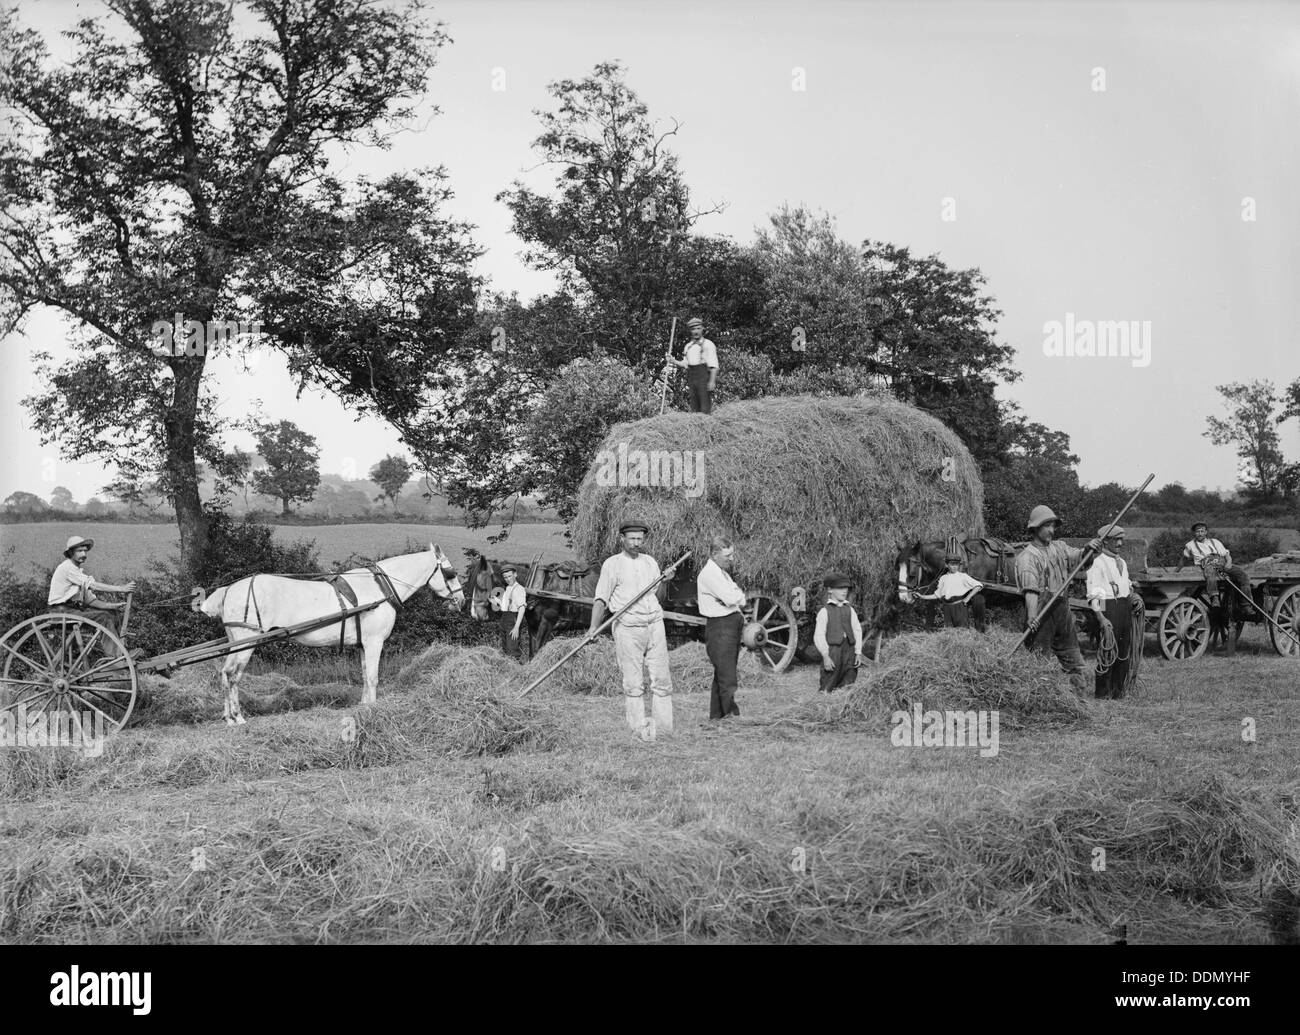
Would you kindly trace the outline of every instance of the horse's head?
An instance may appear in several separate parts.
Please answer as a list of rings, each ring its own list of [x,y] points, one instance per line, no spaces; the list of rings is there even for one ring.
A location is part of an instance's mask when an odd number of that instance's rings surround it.
[[[937,542],[923,542],[919,541],[900,550],[898,557],[898,591],[900,600],[906,604],[912,603],[916,592],[923,590],[925,583],[936,579],[945,571],[944,558],[944,544]]]
[[[434,554],[435,566],[426,584],[440,599],[449,599],[449,609],[458,610],[464,606],[465,596],[458,574],[438,546],[431,543],[429,548]]]

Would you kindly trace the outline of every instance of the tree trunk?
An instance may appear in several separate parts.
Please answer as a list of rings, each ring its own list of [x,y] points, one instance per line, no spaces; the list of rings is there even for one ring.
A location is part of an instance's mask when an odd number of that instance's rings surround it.
[[[290,515],[289,498],[287,495],[282,498],[282,516],[286,517]]]
[[[202,360],[177,361],[174,370],[173,402],[164,418],[166,445],[166,466],[171,484],[180,541],[180,561],[182,571],[192,576],[200,570],[206,558],[208,547],[208,520],[202,508],[198,484],[195,449],[195,421],[199,388],[202,374]]]

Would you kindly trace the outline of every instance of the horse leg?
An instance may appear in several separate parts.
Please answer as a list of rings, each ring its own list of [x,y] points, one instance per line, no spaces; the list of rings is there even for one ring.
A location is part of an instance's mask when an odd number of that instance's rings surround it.
[[[383,646],[383,639],[365,639],[363,643],[364,669],[364,686],[361,703],[365,705],[375,704],[377,697],[378,673]]]
[[[230,727],[247,723],[240,704],[238,685],[244,670],[251,659],[253,653],[252,649],[228,655],[221,671],[221,682],[225,697],[223,709],[226,722]]]

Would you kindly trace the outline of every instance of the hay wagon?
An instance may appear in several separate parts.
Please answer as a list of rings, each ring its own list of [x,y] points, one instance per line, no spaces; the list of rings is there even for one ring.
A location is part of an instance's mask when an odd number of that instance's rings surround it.
[[[813,620],[807,609],[808,594],[804,588],[796,587],[787,599],[774,590],[748,589],[743,612],[745,623],[742,632],[742,644],[762,659],[775,672],[785,671],[810,639]],[[593,588],[598,570],[573,564],[543,566],[533,563],[525,588],[530,601],[551,601],[562,605],[569,613],[563,621],[555,626],[555,631],[587,627],[594,598],[576,591],[584,585]],[[696,596],[697,568],[689,561],[657,592],[671,639],[702,640],[706,619],[699,613]],[[549,576],[551,580],[550,588],[543,584]]]
[[[94,610],[50,610],[18,623],[0,638],[0,712],[29,722],[45,714],[73,713],[88,716],[93,712],[107,733],[116,732],[128,724],[137,702],[139,673],[169,674],[177,668],[207,661],[330,626],[378,607],[385,598],[234,642],[225,636],[147,658],[137,656],[142,652],[129,650],[126,643],[132,596],[126,593],[121,623],[115,630],[108,618],[96,618]]]
[[[1147,625],[1157,636],[1162,655],[1169,660],[1189,660],[1202,656],[1210,644],[1211,622],[1204,573],[1197,567],[1154,567],[1132,573],[1146,608]],[[1300,552],[1263,558],[1242,566],[1248,577],[1251,589],[1251,602],[1239,601],[1238,620],[1267,625],[1272,646],[1279,655],[1300,658]],[[1219,578],[1221,599],[1232,599],[1238,592],[1223,574]]]

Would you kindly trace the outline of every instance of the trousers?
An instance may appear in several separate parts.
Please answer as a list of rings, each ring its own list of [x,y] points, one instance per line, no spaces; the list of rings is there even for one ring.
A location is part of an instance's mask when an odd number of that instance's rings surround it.
[[[710,373],[710,368],[703,363],[686,367],[687,376],[688,404],[691,412],[711,413],[712,395],[708,388]]]
[[[649,625],[628,627],[616,621],[613,631],[615,650],[620,669],[625,700],[625,717],[630,729],[644,740],[654,740],[658,732],[672,733],[673,725],[672,700],[672,685],[665,628],[661,617]],[[643,702],[645,686],[644,672],[649,671],[652,700],[651,716],[647,719]]]
[[[1123,696],[1131,662],[1132,636],[1132,612],[1129,597],[1103,601],[1105,619],[1109,621],[1114,631],[1118,660],[1104,673],[1098,670],[1095,674],[1095,697],[1119,699]],[[1140,643],[1136,649],[1141,649]]]
[[[1028,649],[1054,652],[1063,670],[1073,677],[1079,676],[1081,680],[1084,669],[1083,657],[1078,645],[1077,631],[1066,599],[1061,598],[1045,613],[1040,613],[1038,630],[1028,645]]]
[[[741,647],[742,617],[738,612],[724,616],[706,618],[705,634],[706,652],[714,669],[710,700],[710,719],[717,719],[740,715],[740,710],[735,701],[735,694],[738,687],[737,665]]]
[[[972,623],[972,617],[975,627],[982,632],[987,631],[987,622],[986,603],[982,592],[975,594],[968,604],[959,601],[951,603],[944,603],[943,610],[947,626],[952,628],[969,627]]]
[[[521,635],[514,634],[514,628],[519,613],[503,611],[500,616],[500,649],[505,656],[522,660],[522,654]],[[528,627],[524,623],[520,628],[521,634]]]
[[[849,685],[856,681],[857,671],[855,664],[856,659],[853,641],[846,639],[840,643],[828,645],[833,665],[832,670],[827,671],[823,665],[820,672],[819,692],[830,693],[842,686]]]

